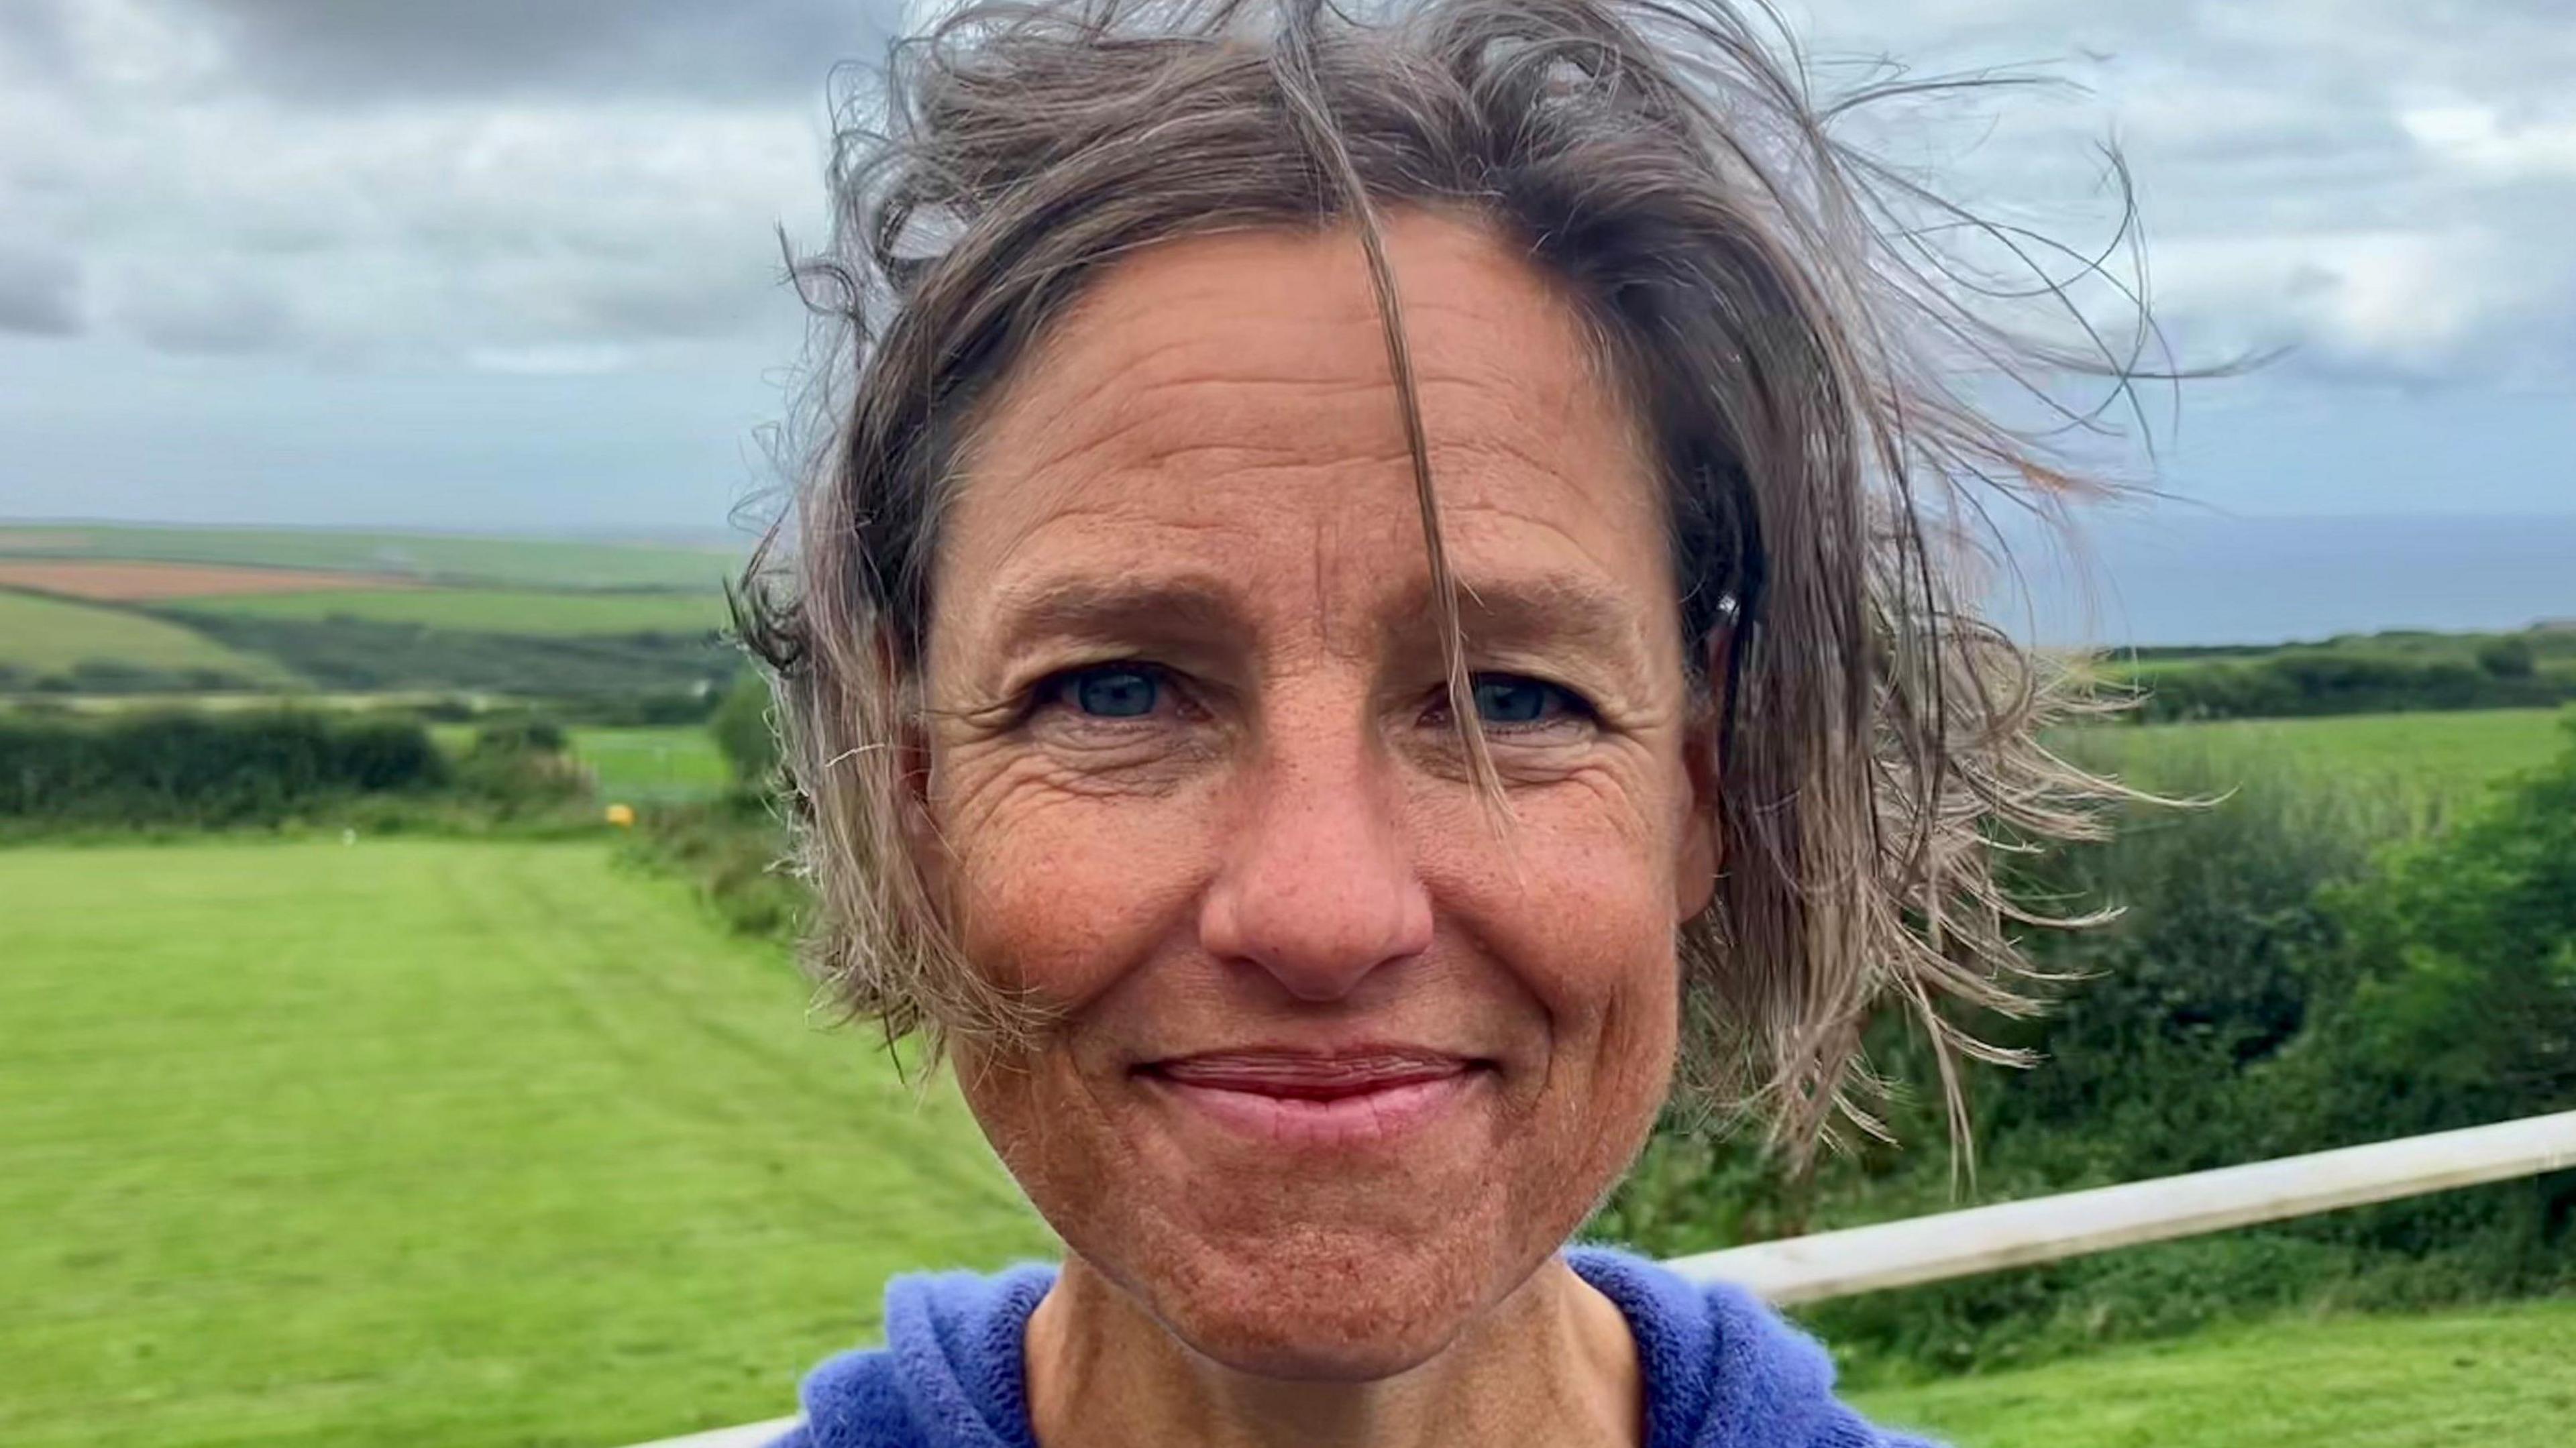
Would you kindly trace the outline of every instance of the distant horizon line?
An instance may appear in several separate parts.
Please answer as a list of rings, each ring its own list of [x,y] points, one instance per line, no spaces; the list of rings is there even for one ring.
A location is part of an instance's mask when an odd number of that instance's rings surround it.
[[[2512,633],[2576,619],[2576,579],[2563,560],[2576,554],[2576,513],[2381,512],[2240,514],[2195,506],[2152,515],[2116,512],[2091,515],[2072,537],[2044,540],[2029,520],[2008,519],[2000,544],[2028,566],[2009,568],[1984,604],[2008,633],[2035,647],[2110,651],[2280,646],[2389,633]],[[175,557],[217,547],[215,539],[374,539],[385,545],[438,543],[583,547],[742,562],[758,536],[744,526],[474,527],[381,524],[204,522],[54,515],[0,519],[0,555],[116,557],[136,550]],[[117,545],[116,534],[164,534],[165,543]],[[94,538],[48,546],[34,530]]]
[[[430,524],[251,522],[210,522],[164,519],[0,515],[0,530],[48,528],[149,529],[245,533],[294,533],[500,540],[643,544],[712,547],[739,542],[746,547],[759,536],[755,531],[712,525],[645,524],[595,529],[564,527],[470,527]]]
[[[0,514],[0,528],[158,528],[205,531],[369,534],[486,539],[520,539],[609,543],[627,541],[668,544],[685,540],[703,546],[756,541],[761,529],[721,524],[645,523],[597,526],[537,524],[480,526],[419,522],[214,521],[202,519]],[[2192,522],[2236,523],[2457,521],[2497,524],[2519,521],[2576,522],[2576,504],[2560,510],[2407,510],[2270,512],[2234,510],[2196,500],[2178,499],[2173,507],[2144,510],[2117,505],[2079,510],[2072,515],[2079,534],[2097,528]]]

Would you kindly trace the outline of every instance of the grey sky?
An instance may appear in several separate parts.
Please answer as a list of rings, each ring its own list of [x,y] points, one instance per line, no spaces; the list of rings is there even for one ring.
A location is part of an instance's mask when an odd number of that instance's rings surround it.
[[[883,0],[545,0],[0,0],[0,514],[617,530],[711,525],[768,476],[756,430],[779,411],[801,324],[776,282],[775,227],[817,235],[829,66],[878,52],[893,12]],[[1983,116],[1917,110],[1883,117],[1871,139],[1997,210],[2079,238],[2107,225],[2092,142],[2116,136],[2141,189],[2157,310],[2187,353],[2292,349],[2262,377],[2185,389],[2179,434],[2160,439],[2163,487],[2243,512],[2576,512],[2576,98],[2576,0],[1813,0],[1788,9],[1829,86],[1859,58],[1890,54],[1931,72],[2007,64],[2042,68],[2083,88],[1990,101]]]

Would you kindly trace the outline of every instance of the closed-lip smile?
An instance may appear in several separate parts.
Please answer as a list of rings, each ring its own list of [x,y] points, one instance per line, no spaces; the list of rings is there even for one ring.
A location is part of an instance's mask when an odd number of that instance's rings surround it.
[[[1362,1146],[1408,1135],[1447,1114],[1492,1074],[1492,1061],[1408,1046],[1372,1046],[1332,1051],[1261,1047],[1204,1052],[1153,1060],[1133,1073],[1154,1092],[1227,1130],[1281,1146]]]

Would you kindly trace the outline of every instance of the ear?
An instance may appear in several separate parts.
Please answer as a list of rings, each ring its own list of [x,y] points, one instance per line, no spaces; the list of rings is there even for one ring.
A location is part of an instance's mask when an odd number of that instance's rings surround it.
[[[1721,757],[1722,724],[1728,707],[1726,662],[1733,643],[1731,628],[1721,627],[1710,634],[1703,663],[1710,683],[1705,704],[1692,710],[1686,720],[1682,752],[1687,792],[1676,853],[1677,924],[1693,920],[1709,908],[1714,899],[1717,877],[1725,862],[1720,823],[1725,761]]]

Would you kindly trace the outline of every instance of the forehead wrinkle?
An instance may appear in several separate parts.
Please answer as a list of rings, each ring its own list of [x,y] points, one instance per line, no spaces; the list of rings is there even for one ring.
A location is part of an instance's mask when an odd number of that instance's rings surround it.
[[[967,506],[1002,528],[987,577],[1005,573],[1060,525],[1130,531],[1127,563],[1154,552],[1153,529],[1206,533],[1264,526],[1245,498],[1271,496],[1311,516],[1298,524],[1309,556],[1303,569],[1281,557],[1267,587],[1315,590],[1303,609],[1318,619],[1381,616],[1375,595],[1399,584],[1427,603],[1427,571],[1402,424],[1374,305],[1353,250],[1350,285],[1270,284],[1262,278],[1308,268],[1254,269],[1247,295],[1241,255],[1182,243],[1150,271],[1116,268],[1055,324],[991,416]],[[1490,291],[1450,299],[1438,288],[1407,290],[1406,309],[1440,509],[1453,522],[1463,584],[1477,581],[1474,553],[1491,550],[1508,560],[1544,536],[1612,583],[1637,564],[1592,522],[1663,535],[1659,488],[1625,486],[1647,474],[1637,417],[1587,364],[1569,385],[1548,383],[1543,358],[1572,351],[1594,360],[1578,310],[1507,247],[1503,304]],[[1337,558],[1354,545],[1346,530],[1401,527],[1412,536],[1402,573]],[[1434,238],[1443,249],[1490,250],[1491,237]],[[1509,506],[1537,485],[1563,500]],[[1312,238],[1281,237],[1281,245],[1303,248]],[[1245,327],[1265,345],[1243,345]]]
[[[1393,385],[1381,379],[1283,377],[1244,363],[1226,372],[1209,371],[1186,377],[1102,380],[1090,391],[1080,432],[1092,434],[1068,453],[1117,455],[1117,443],[1135,444],[1133,459],[1141,466],[1163,465],[1194,453],[1229,450],[1299,462],[1344,463],[1404,455],[1404,438]]]
[[[1462,581],[1473,574],[1488,547],[1508,558],[1527,554],[1532,541],[1525,532],[1533,529],[1562,545],[1604,581],[1617,579],[1623,571],[1613,560],[1601,556],[1583,532],[1530,510],[1509,506],[1477,492],[1461,497],[1444,490],[1440,499],[1444,531],[1451,543]],[[1562,484],[1565,492],[1588,503],[1595,516],[1617,525],[1614,508],[1588,490],[1569,483]],[[1661,535],[1662,519],[1650,516],[1642,521]],[[1657,548],[1656,556],[1661,562],[1664,550]]]
[[[1438,449],[1448,483],[1439,489],[1444,530],[1450,537],[1466,620],[1475,631],[1479,595],[1519,593],[1530,570],[1516,565],[1535,551],[1558,554],[1602,582],[1574,582],[1570,574],[1534,585],[1540,594],[1566,602],[1572,615],[1624,617],[1622,629],[1581,628],[1604,643],[1638,644],[1646,619],[1608,582],[1621,572],[1597,552],[1590,531],[1499,500],[1480,480],[1493,480],[1495,468],[1464,466],[1460,453],[1502,461],[1510,472],[1541,471],[1538,461],[1514,446],[1449,446]],[[1109,469],[1074,479],[1031,477],[1000,484],[1005,489],[1038,488],[1056,497],[1023,514],[999,553],[988,619],[998,620],[1003,602],[1053,584],[1010,580],[1013,566],[1066,532],[1119,535],[1131,566],[1172,550],[1157,543],[1157,536],[1223,534],[1264,527],[1259,514],[1239,510],[1240,495],[1224,487],[1208,489],[1203,507],[1171,506],[1194,492],[1165,478],[1144,480],[1137,469]],[[1427,559],[1408,477],[1389,475],[1385,508],[1356,510],[1345,493],[1304,510],[1306,608],[1326,635],[1326,645],[1342,612],[1401,620],[1432,616]],[[1350,528],[1357,523],[1399,532],[1407,539],[1399,572],[1380,574],[1358,597],[1336,600],[1337,581],[1349,575]],[[1587,509],[1616,523],[1614,502],[1555,475],[1549,491],[1581,501]],[[1510,620],[1515,631],[1528,632],[1540,609],[1483,609],[1487,630]],[[1305,463],[1231,469],[1235,474],[1276,470],[1311,475],[1319,470]],[[1208,577],[1212,590],[1242,587],[1247,580],[1232,574]],[[1031,569],[1042,581],[1048,566],[1042,562]]]
[[[1133,261],[1114,270],[1047,329],[1048,334],[1018,370],[1034,386],[1025,400],[1036,411],[1079,418],[1105,407],[1144,405],[1166,390],[1213,383],[1316,391],[1321,396],[1392,388],[1392,376],[1378,332],[1374,301],[1362,283],[1359,309],[1336,315],[1329,296],[1302,295],[1277,311],[1292,318],[1303,337],[1296,345],[1246,349],[1239,340],[1246,325],[1259,332],[1265,319],[1260,309],[1244,307],[1243,276],[1234,266],[1219,261],[1222,280],[1202,276],[1213,260],[1186,241],[1171,244],[1153,268],[1149,287]],[[1180,312],[1184,324],[1168,332],[1157,329],[1159,313]]]
[[[1119,421],[1051,450],[1023,473],[1029,481],[1051,481],[1070,488],[1095,486],[1131,475],[1159,477],[1178,471],[1196,476],[1214,472],[1231,474],[1377,465],[1410,459],[1403,438],[1392,429],[1379,448],[1353,448],[1320,436],[1330,429],[1310,424],[1293,430],[1315,441],[1304,443],[1253,439],[1240,431],[1218,439],[1188,435],[1223,430],[1213,425],[1188,426],[1181,436],[1166,436],[1183,428],[1171,416],[1139,411],[1138,415]]]
[[[1498,429],[1476,437],[1449,440],[1433,439],[1430,450],[1436,495],[1444,513],[1485,513],[1526,521],[1572,538],[1569,529],[1527,509],[1508,506],[1496,499],[1512,489],[1493,485],[1507,479],[1543,479],[1550,489],[1595,518],[1619,528],[1638,523],[1660,529],[1664,522],[1651,505],[1639,516],[1625,516],[1637,490],[1613,482],[1615,474],[1642,473],[1631,458],[1619,452],[1577,448],[1553,456],[1551,440],[1537,436],[1513,437]],[[1648,489],[1650,501],[1659,491]]]
[[[997,418],[977,450],[978,472],[988,478],[1005,473],[1032,478],[1069,475],[1068,482],[1131,472],[1161,472],[1183,467],[1346,465],[1382,462],[1407,456],[1391,383],[1279,377],[1248,369],[1141,381],[1114,369],[1085,367],[1079,381],[1026,394]],[[1368,405],[1377,395],[1386,398],[1383,409]]]
[[[1181,336],[1149,341],[1135,339],[1116,327],[1060,337],[1057,351],[1038,372],[1058,385],[1038,387],[1037,393],[1071,392],[1070,398],[1048,398],[1062,410],[1065,404],[1142,404],[1165,392],[1211,386],[1306,392],[1322,397],[1393,389],[1392,375],[1386,370],[1383,347],[1374,331],[1344,344],[1305,347],[1303,355],[1289,359],[1274,352],[1248,357],[1236,329],[1192,331]],[[1362,358],[1362,375],[1353,375],[1353,357]]]
[[[1063,460],[1111,451],[1160,424],[1226,431],[1225,443],[1150,444],[1137,450],[1147,464],[1221,447],[1302,456],[1311,445],[1332,449],[1342,461],[1362,460],[1347,443],[1368,437],[1368,458],[1403,458],[1402,419],[1374,300],[1352,249],[1349,287],[1306,288],[1291,298],[1244,294],[1242,271],[1212,248],[1244,243],[1302,249],[1318,238],[1285,235],[1200,238],[1171,244],[1150,274],[1117,268],[1054,325],[1028,409],[1090,436],[1051,448]],[[1524,304],[1495,309],[1489,296],[1452,301],[1435,289],[1408,288],[1405,303],[1419,401],[1434,437],[1449,430],[1454,393],[1466,394],[1458,429],[1473,437],[1503,428],[1539,435],[1550,432],[1542,418],[1577,420],[1593,388],[1535,390],[1514,361],[1531,353],[1592,352],[1575,308],[1525,258],[1472,231],[1435,242],[1444,250],[1496,251],[1510,267],[1489,277]],[[1246,350],[1237,339],[1243,326],[1293,315],[1295,343]],[[1361,406],[1360,427],[1327,427],[1295,415],[1297,400]],[[1160,313],[1184,317],[1177,336],[1153,326]],[[1210,390],[1242,399],[1230,406],[1206,407]],[[1245,440],[1266,434],[1295,439],[1287,446]],[[1193,406],[1177,405],[1176,392],[1191,393]]]
[[[1315,512],[1311,557],[1311,609],[1317,621],[1319,645],[1327,655],[1334,653],[1334,611],[1331,606],[1337,573],[1333,561],[1339,542],[1335,510],[1321,509]]]

